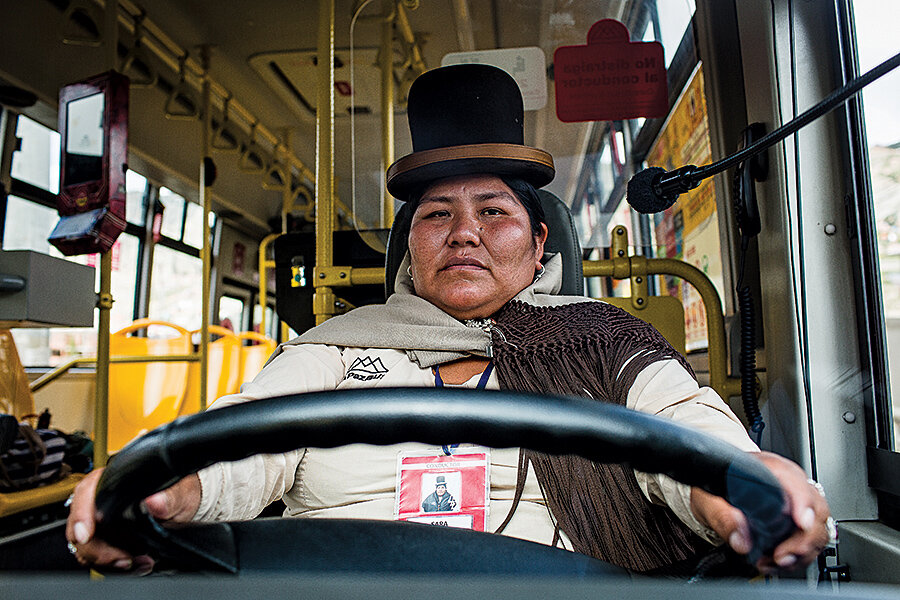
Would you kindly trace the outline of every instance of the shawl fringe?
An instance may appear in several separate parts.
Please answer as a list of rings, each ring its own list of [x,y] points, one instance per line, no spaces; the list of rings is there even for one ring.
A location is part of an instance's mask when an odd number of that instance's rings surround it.
[[[625,406],[628,392],[641,370],[656,361],[676,359],[694,376],[688,364],[653,327],[608,304],[591,302],[545,307],[512,301],[497,314],[494,334],[495,362],[501,389],[585,397]],[[596,463],[573,455],[555,456],[527,450],[526,456],[532,465],[550,509],[577,551],[638,572],[657,570],[685,560],[710,547],[686,527],[668,508],[651,504],[641,492],[632,469],[626,465]],[[519,468],[527,469],[527,462]]]

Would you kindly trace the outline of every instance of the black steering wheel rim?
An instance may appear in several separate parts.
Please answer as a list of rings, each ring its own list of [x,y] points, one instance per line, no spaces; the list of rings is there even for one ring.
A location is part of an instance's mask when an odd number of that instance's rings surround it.
[[[383,445],[412,441],[433,444],[468,442],[497,448],[522,446],[549,454],[574,454],[599,462],[620,462],[642,471],[665,474],[685,484],[697,486],[725,499],[748,515],[753,541],[751,560],[771,551],[793,528],[778,481],[759,460],[725,442],[680,426],[669,420],[593,400],[489,390],[414,388],[371,388],[297,394],[238,404],[178,419],[135,440],[114,457],[99,482],[96,500],[101,525],[120,522],[125,514],[138,514],[140,500],[213,463],[243,459],[253,454],[283,452],[301,447],[331,448],[352,443]]]

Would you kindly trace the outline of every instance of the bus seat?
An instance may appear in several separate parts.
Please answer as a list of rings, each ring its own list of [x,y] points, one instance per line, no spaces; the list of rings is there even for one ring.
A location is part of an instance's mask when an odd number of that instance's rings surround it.
[[[0,399],[0,413],[12,415],[20,419],[26,415],[35,413],[35,405],[24,368],[20,360],[14,340],[9,330],[0,330]],[[75,485],[85,476],[80,473],[70,473],[55,482],[31,489],[12,492],[0,493],[0,519],[15,514],[64,501],[73,492]]]
[[[553,194],[545,190],[538,191],[544,211],[549,233],[545,247],[547,252],[558,252],[562,254],[564,264],[561,294],[574,295],[584,295],[582,251],[572,215],[568,207]],[[622,309],[654,326],[682,355],[686,352],[684,308],[678,299],[670,296],[646,296],[639,310],[631,297],[624,298],[606,297],[600,299]]]
[[[152,363],[111,364],[109,371],[109,393],[108,452],[112,453],[117,451],[134,438],[175,418],[180,414],[185,397],[189,366],[189,362],[156,362]],[[192,352],[190,332],[175,324],[147,319],[140,319],[110,336],[110,356],[143,356],[186,355]],[[163,327],[175,332],[174,336],[163,338],[135,337],[128,334],[152,326]]]
[[[221,326],[209,325],[209,332],[211,336],[219,336],[208,344],[207,385],[207,404],[222,396],[236,392],[240,385],[240,339],[230,330]],[[188,369],[188,383],[184,402],[178,412],[178,416],[196,413],[200,411],[200,396],[199,392],[200,378],[200,362],[192,362]],[[198,344],[200,330],[190,332],[191,336],[197,335]]]
[[[315,325],[315,316],[313,312],[313,270],[316,265],[315,257],[316,245],[314,232],[293,232],[280,235],[272,244],[275,267],[275,290],[276,310],[279,318],[297,333],[303,333]],[[383,267],[385,260],[383,251],[378,251],[369,246],[360,233],[354,230],[333,231],[333,265],[346,265],[356,267]],[[338,295],[349,304],[356,306],[385,302],[381,284],[341,287]],[[386,238],[387,230],[367,230],[366,237]]]
[[[538,191],[548,228],[548,238],[545,244],[545,252],[560,253],[563,261],[563,280],[559,294],[577,296],[584,295],[584,283],[582,261],[582,251],[572,215],[567,205],[553,194],[543,189]]]
[[[0,382],[0,413],[20,417],[24,415],[34,413],[34,402],[27,376],[19,358],[14,339],[10,331],[5,329],[0,329]]]
[[[6,493],[0,493],[0,519],[22,512],[58,503],[64,502],[72,493],[75,487],[86,475],[82,473],[69,473],[65,477],[49,484],[30,489]]]
[[[631,297],[603,297],[603,301],[618,307],[654,326],[679,353],[685,356],[686,350],[685,317],[683,305],[676,297],[665,295],[667,296],[647,296],[641,309],[635,308]]]
[[[240,370],[239,385],[247,382],[253,379],[259,372],[268,359],[275,350],[277,342],[269,337],[254,331],[246,331],[237,334],[238,340],[245,341],[258,342],[252,345],[242,345],[240,348]]]

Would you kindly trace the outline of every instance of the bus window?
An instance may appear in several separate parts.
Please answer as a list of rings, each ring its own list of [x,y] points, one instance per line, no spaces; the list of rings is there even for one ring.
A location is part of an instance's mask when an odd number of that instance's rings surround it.
[[[146,178],[134,171],[128,170],[126,173],[126,221],[138,226],[144,226],[146,219],[146,211],[145,201],[148,183]]]
[[[201,292],[200,287],[202,267],[200,259],[159,244],[154,251],[151,280],[149,311],[149,318],[170,322],[190,330],[200,329],[201,323]]]
[[[224,295],[219,299],[218,322],[221,326],[227,327],[226,322],[231,324],[232,330],[236,332],[242,331],[244,327],[245,301],[231,296]]]
[[[57,328],[52,330],[36,329],[18,329],[13,332],[24,366],[54,366],[74,357],[92,355],[96,352],[96,329],[68,328]],[[10,196],[7,203],[7,226],[4,232],[3,248],[7,250],[26,249],[61,257],[60,253],[47,242],[47,237],[59,218],[55,210],[21,198]],[[135,266],[137,262],[139,242],[135,236],[123,233],[112,247],[113,269],[111,277],[112,293],[115,300],[110,317],[113,330],[132,322],[136,277]],[[66,257],[82,264],[97,266],[96,255]],[[92,298],[83,301],[93,302]]]
[[[191,202],[187,202],[185,206],[185,217],[183,241],[190,246],[198,249],[202,248],[203,242],[203,208],[198,204]]]
[[[54,194],[58,193],[59,185],[60,141],[60,134],[23,115],[19,115],[17,121],[16,136],[21,139],[21,149],[15,152],[11,168],[11,176],[24,182],[31,184]]]
[[[875,82],[863,91],[863,102],[874,207],[875,228],[883,303],[890,378],[894,448],[898,449],[896,440],[900,437],[900,121],[896,114],[896,99],[900,93],[900,77],[892,75]],[[896,40],[885,33],[884,22],[886,3],[881,0],[856,0],[853,4],[860,72],[865,72],[895,53],[897,49]]]
[[[643,35],[637,36],[644,41],[659,41],[663,44],[666,67],[669,67],[674,57],[674,53],[696,9],[695,0],[684,0],[677,2],[659,2],[649,3],[652,8],[650,18],[647,22]]]
[[[21,148],[12,155],[11,176],[15,179],[54,194],[58,192],[60,137],[58,133],[20,114],[17,122],[16,135],[22,139]],[[51,329],[15,329],[13,333],[23,364],[29,367],[55,366],[72,358],[93,355],[96,351],[96,328],[55,328]],[[3,250],[26,249],[61,258],[62,256],[46,239],[58,220],[56,209],[47,205],[53,199],[36,196],[32,198],[8,196],[3,234]],[[112,247],[113,269],[111,279],[112,291],[115,301],[111,313],[111,325],[114,330],[133,321],[137,258],[140,244],[136,236],[124,232]],[[130,202],[140,205],[146,186],[146,178],[130,170],[126,175],[126,191]],[[63,257],[80,264],[97,265],[96,255]],[[85,302],[95,303],[95,298],[85,298]]]
[[[47,235],[58,219],[56,211],[49,207],[12,195],[8,198],[3,240],[3,250],[27,249],[50,254],[52,248],[47,241]]]
[[[166,237],[176,240],[182,240],[184,221],[185,199],[167,188],[163,187],[159,191],[159,199],[165,208],[163,215],[161,230],[161,234]]]

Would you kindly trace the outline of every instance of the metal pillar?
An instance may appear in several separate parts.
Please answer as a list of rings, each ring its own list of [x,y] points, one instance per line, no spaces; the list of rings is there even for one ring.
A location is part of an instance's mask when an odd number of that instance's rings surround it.
[[[107,442],[108,438],[109,364],[110,340],[110,312],[113,302],[111,289],[112,251],[107,251],[100,256],[100,284],[97,303],[98,313],[98,332],[94,422],[94,467],[102,467],[106,465],[108,458]],[[104,33],[108,64],[111,71],[118,68],[117,42],[118,38],[118,0],[110,0],[105,4],[104,21]]]
[[[211,244],[209,226],[209,216],[211,212],[211,174],[207,172],[207,161],[212,168],[210,153],[211,112],[210,67],[210,46],[204,45],[201,49],[201,58],[203,70],[202,93],[202,125],[201,156],[199,174],[200,203],[203,209],[203,243],[201,249],[202,271],[202,288],[200,342],[199,346],[200,364],[199,368],[200,374],[199,405],[200,411],[206,410],[207,404],[208,357],[210,311],[210,298]]]
[[[333,265],[334,195],[333,185],[334,109],[334,0],[320,0],[318,40],[317,91],[316,192],[315,202],[316,206],[315,232],[316,236],[316,269],[327,269]],[[318,325],[334,314],[335,296],[331,287],[320,284],[316,277],[313,309]]]
[[[382,144],[382,174],[394,161],[394,107],[393,52],[393,18],[385,18],[382,23],[382,36],[380,53],[381,87],[381,122]],[[394,203],[393,198],[386,190],[386,186],[382,185],[381,193],[382,201],[382,222],[381,227],[388,228],[392,226],[394,214]]]

